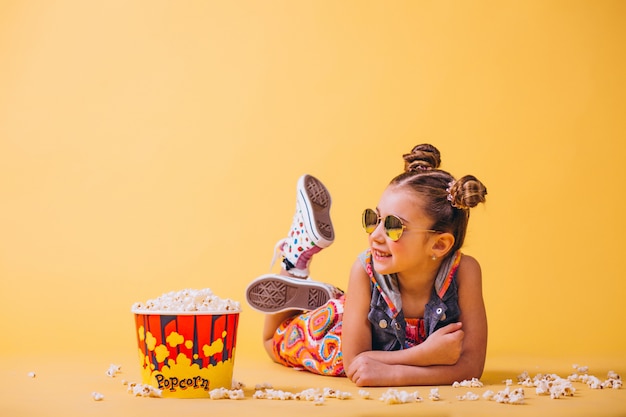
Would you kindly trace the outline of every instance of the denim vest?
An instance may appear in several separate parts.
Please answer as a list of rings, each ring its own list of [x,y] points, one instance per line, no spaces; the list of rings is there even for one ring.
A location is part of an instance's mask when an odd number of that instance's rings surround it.
[[[396,274],[382,275],[374,270],[371,260],[371,252],[367,250],[360,254],[359,258],[370,277],[371,285],[371,301],[368,316],[372,332],[372,349],[389,351],[405,349],[409,347],[406,342],[406,322],[401,306],[401,299],[398,287]],[[437,276],[428,302],[425,307],[424,318],[426,337],[441,327],[459,321],[460,311],[458,303],[458,289],[456,279],[457,272],[462,254],[458,252],[443,261]]]

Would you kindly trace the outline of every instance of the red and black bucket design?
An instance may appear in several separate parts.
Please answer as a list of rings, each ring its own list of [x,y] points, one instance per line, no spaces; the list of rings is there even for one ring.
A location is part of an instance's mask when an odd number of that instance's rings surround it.
[[[187,398],[208,397],[208,391],[220,387],[231,389],[239,316],[239,312],[196,312],[192,313],[154,312],[144,312],[134,311],[140,360],[142,369],[142,382],[162,390],[163,396]]]

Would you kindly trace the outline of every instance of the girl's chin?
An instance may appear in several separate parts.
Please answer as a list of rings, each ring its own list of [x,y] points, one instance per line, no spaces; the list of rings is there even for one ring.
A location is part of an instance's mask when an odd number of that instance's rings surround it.
[[[392,267],[391,262],[391,257],[374,257],[373,260],[374,269],[379,273],[382,274],[390,274],[394,272],[391,268]]]

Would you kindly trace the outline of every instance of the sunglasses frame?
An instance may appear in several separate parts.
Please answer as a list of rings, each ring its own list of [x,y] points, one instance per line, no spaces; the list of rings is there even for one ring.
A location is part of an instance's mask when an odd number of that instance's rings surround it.
[[[370,234],[374,232],[382,220],[386,236],[390,239],[395,242],[401,238],[405,231],[427,232],[434,233],[440,233],[439,231],[431,229],[408,229],[404,223],[399,217],[390,214],[382,218],[374,209],[366,208],[362,214],[362,225],[366,233]],[[376,216],[376,223],[367,225],[366,220],[366,216],[370,213]],[[391,227],[388,225],[389,219],[396,220],[400,225],[400,227]],[[395,238],[390,234],[392,230],[398,230],[398,234]]]

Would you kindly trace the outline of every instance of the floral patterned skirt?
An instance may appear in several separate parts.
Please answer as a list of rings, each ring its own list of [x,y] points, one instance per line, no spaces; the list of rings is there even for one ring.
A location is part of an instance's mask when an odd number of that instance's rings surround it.
[[[303,312],[283,322],[276,331],[273,338],[273,349],[275,358],[283,365],[306,370],[317,374],[331,376],[345,376],[343,364],[341,340],[343,310],[345,295],[337,299],[332,299],[322,306],[314,310]]]

